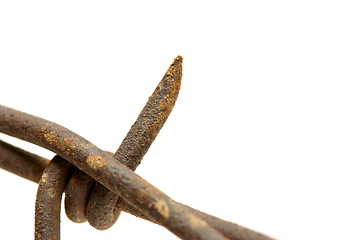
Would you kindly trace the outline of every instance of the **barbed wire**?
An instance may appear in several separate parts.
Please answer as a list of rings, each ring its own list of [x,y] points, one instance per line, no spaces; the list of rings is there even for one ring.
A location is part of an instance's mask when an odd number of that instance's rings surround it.
[[[182,57],[178,56],[171,65],[141,112],[115,154],[101,150],[85,139],[73,132],[59,125],[44,119],[0,105],[0,132],[39,145],[57,154],[51,161],[1,141],[0,142],[0,167],[6,170],[39,184],[35,206],[35,239],[60,239],[60,212],[62,195],[65,191],[65,209],[67,217],[77,223],[88,221],[91,226],[101,230],[110,228],[116,221],[121,210],[163,226],[182,239],[225,239],[248,240],[271,240],[272,238],[249,229],[204,213],[175,201],[139,176],[134,172],[172,111],[179,93],[182,75]]]

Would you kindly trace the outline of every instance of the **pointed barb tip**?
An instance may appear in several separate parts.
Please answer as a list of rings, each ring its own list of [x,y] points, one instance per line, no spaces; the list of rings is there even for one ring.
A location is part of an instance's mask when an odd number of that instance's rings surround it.
[[[175,81],[179,82],[181,81],[182,73],[182,60],[183,60],[182,56],[178,55],[174,60],[170,67],[165,75],[165,76],[168,75],[172,76],[173,79],[170,81]],[[165,80],[164,78],[163,80]]]
[[[174,59],[174,63],[178,62],[182,62],[183,58],[183,57],[179,55]]]

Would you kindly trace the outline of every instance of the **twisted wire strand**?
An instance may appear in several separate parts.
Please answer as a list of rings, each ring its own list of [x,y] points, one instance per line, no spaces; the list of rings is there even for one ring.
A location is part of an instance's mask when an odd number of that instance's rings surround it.
[[[45,167],[49,164],[49,160],[45,159],[46,163],[43,165],[37,160],[43,158],[13,146],[0,140],[0,153],[5,153],[0,156],[0,167],[9,171],[9,165],[16,170],[11,172],[19,176],[32,181],[38,183]],[[236,224],[231,222],[226,221],[184,205],[188,209],[197,216],[201,218],[228,238],[236,240],[269,240],[272,239],[262,234]],[[156,223],[147,217],[131,205],[125,202],[119,210],[124,211],[137,217],[140,217],[146,220]],[[22,171],[22,167],[24,163],[37,171],[30,174],[26,171]],[[31,177],[34,173],[38,178]],[[74,171],[77,171],[76,167]]]
[[[169,197],[119,162],[110,155],[75,133],[55,123],[18,111],[0,105],[0,131],[4,133],[30,142],[44,147],[65,159],[113,192],[123,198],[136,208],[142,211],[144,215],[168,229],[181,238],[188,239],[226,239],[221,234],[210,226],[204,221],[195,216],[188,210],[180,206]],[[175,64],[181,65],[181,59],[178,58]],[[44,221],[39,223],[46,224]]]
[[[182,59],[179,55],[171,65],[147,102],[118,149],[113,156],[118,161],[134,171],[137,167],[153,142],[170,114],[176,102],[180,89],[182,73]],[[80,223],[87,220],[89,224],[97,229],[102,230],[108,229],[114,224],[119,216],[125,202],[116,195],[80,171],[76,171],[72,175],[65,189],[65,210],[67,215],[72,221]]]
[[[66,190],[65,207],[68,218],[76,222],[82,222],[88,220],[91,225],[98,229],[106,229],[113,225],[122,210],[164,226],[183,239],[242,239],[250,240],[270,238],[258,233],[193,209],[174,201],[138,176],[132,172],[137,166],[160,130],[174,106],[180,87],[182,63],[182,57],[177,57],[152,95],[117,151],[114,155],[102,151],[81,137],[58,125],[43,119],[0,106],[0,131],[19,138],[42,146],[58,154],[45,169],[40,180],[36,206],[36,239],[60,239],[60,207],[62,191]],[[12,151],[17,156],[7,160],[12,161],[17,158],[22,161],[29,157],[37,167],[34,176],[24,173],[20,173],[25,177],[33,181],[39,178],[39,174],[47,163],[45,160],[0,141],[0,153],[4,151],[9,156]],[[0,155],[0,167],[6,166],[2,160]],[[16,174],[16,170],[6,168]],[[79,169],[73,168],[69,161]]]

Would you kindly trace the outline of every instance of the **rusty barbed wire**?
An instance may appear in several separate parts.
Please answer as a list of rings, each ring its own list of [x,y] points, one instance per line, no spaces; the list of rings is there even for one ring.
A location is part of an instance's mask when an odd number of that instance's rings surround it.
[[[141,112],[118,149],[114,154],[114,158],[134,171],[138,166],[170,114],[175,104],[180,88],[181,82],[182,60],[179,56],[170,67]],[[65,203],[65,208],[68,218],[77,223],[88,221],[90,225],[100,230],[105,230],[112,226],[116,221],[120,213],[120,209],[126,208],[126,202],[121,199],[116,195],[80,171],[76,171],[72,176],[66,188]]]
[[[39,184],[36,201],[35,218],[35,239],[60,239],[60,212],[62,193],[65,192],[65,206],[66,214],[73,222],[81,222],[88,221],[90,225],[98,229],[107,229],[113,225],[122,211],[124,211],[163,226],[182,239],[227,239],[250,240],[270,240],[271,238],[257,232],[223,220],[191,208],[175,201],[133,172],[139,164],[162,127],[173,108],[180,89],[182,73],[182,57],[178,56],[171,65],[145,106],[115,154],[103,151],[80,136],[61,126],[46,120],[0,105],[0,132],[7,134],[43,147],[57,154],[51,161],[13,146],[0,140],[0,167]]]

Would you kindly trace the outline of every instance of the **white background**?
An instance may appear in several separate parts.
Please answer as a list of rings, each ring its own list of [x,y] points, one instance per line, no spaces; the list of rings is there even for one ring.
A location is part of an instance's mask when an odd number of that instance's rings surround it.
[[[360,9],[358,1],[156,1],[73,1],[0,1],[0,103],[4,105],[48,119],[71,129],[105,150],[115,151],[140,111],[173,60],[178,54],[184,57],[183,83],[178,101],[170,117],[136,172],[176,200],[209,213],[265,233],[278,239],[360,239],[360,109]],[[33,239],[34,207],[37,185],[0,170],[0,239]],[[178,239],[173,234],[163,228],[123,213],[111,230],[97,232],[87,224],[70,223],[63,212],[61,229],[62,239]],[[51,159],[54,154],[1,134],[2,139]]]

